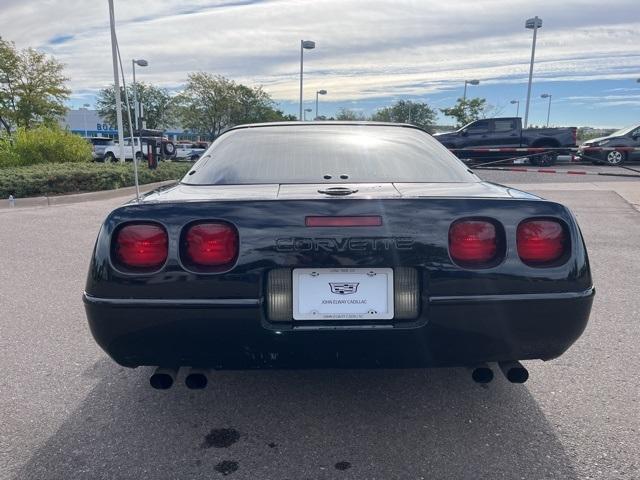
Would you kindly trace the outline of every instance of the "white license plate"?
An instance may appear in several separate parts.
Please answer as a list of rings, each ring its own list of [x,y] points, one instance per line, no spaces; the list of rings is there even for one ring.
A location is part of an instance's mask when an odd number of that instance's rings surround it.
[[[305,268],[293,270],[293,320],[371,320],[392,319],[394,315],[393,276],[393,270],[389,268]]]

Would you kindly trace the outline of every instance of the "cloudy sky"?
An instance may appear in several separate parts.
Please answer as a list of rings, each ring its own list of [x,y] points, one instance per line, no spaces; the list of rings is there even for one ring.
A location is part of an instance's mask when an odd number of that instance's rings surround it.
[[[622,127],[640,120],[640,5],[637,0],[582,1],[566,0],[225,0],[114,0],[119,41],[123,59],[146,58],[151,65],[138,71],[139,79],[177,90],[190,72],[199,70],[221,74],[246,84],[263,86],[287,113],[297,113],[300,38],[315,40],[318,48],[305,54],[305,96],[311,108],[318,88],[330,91],[322,100],[320,114],[333,114],[340,106],[369,113],[402,98],[427,102],[438,108],[450,106],[462,93],[464,79],[480,79],[480,86],[470,86],[468,96],[483,96],[502,115],[515,115],[514,98],[524,108],[532,32],[524,28],[525,19],[538,14],[545,21],[538,37],[530,122],[545,123],[547,103],[539,97],[543,93],[553,94],[551,124]],[[107,0],[0,0],[0,35],[22,47],[30,46],[46,51],[65,63],[73,93],[71,107],[94,101],[96,91],[113,81]]]

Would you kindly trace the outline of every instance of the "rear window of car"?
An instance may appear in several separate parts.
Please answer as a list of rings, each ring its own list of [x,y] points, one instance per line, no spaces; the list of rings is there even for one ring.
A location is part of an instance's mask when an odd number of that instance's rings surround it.
[[[93,145],[102,146],[108,145],[113,142],[109,139],[98,139],[94,138],[90,140]]]
[[[408,182],[475,182],[479,179],[467,169],[465,165],[428,134],[416,128],[387,126],[359,125],[329,125],[305,124],[297,125],[256,127],[233,130],[220,136],[205,153],[183,180],[184,184],[205,185],[254,184],[277,183],[349,183]]]

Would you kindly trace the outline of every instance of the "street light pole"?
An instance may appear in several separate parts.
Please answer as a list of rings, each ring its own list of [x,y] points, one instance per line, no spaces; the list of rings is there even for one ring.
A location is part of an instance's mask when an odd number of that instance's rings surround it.
[[[516,117],[520,116],[519,115],[519,107],[520,101],[518,100],[513,100],[509,103],[514,104],[518,105],[517,106]]]
[[[134,105],[134,115],[135,127],[138,131],[138,145],[142,154],[143,154],[140,134],[139,111],[141,109],[139,103],[138,105],[137,90],[136,77],[135,75],[136,65],[143,67],[148,66],[148,62],[143,59],[132,59],[133,77],[133,83]],[[132,136],[135,134],[132,132]]]
[[[323,89],[321,90],[316,91],[316,97],[315,114],[315,118],[317,121],[318,117],[318,96],[321,95],[326,95],[327,93],[327,91]]]
[[[304,50],[307,49],[311,50],[315,48],[315,42],[308,40],[301,40],[300,53],[300,90],[299,94],[300,98],[299,103],[299,120],[303,122],[303,66]]]
[[[533,37],[531,57],[528,84],[527,95],[523,128],[527,128],[530,102],[530,96],[531,92],[533,71],[535,56],[535,51],[537,35],[537,29],[542,27],[542,21],[539,17],[536,16],[525,21],[525,28],[529,29],[533,29]]]
[[[88,104],[83,104],[83,115],[84,131],[84,135],[86,139],[88,137],[87,120],[86,116],[87,112],[87,109],[91,106]]]
[[[466,101],[467,87],[468,84],[473,85],[479,85],[480,81],[476,79],[468,81],[466,80],[465,80],[463,97],[463,101]]]
[[[541,98],[548,98],[548,109],[546,126],[548,127],[549,125],[550,111],[552,95],[550,94],[546,94],[546,93],[541,95]]]
[[[119,147],[119,161],[125,162],[124,145],[123,123],[122,116],[121,97],[118,66],[118,59],[116,38],[114,9],[113,0],[108,0],[110,20],[110,29],[112,50],[112,54],[114,78],[114,84],[115,90],[114,92],[116,104],[116,111],[118,135]]]

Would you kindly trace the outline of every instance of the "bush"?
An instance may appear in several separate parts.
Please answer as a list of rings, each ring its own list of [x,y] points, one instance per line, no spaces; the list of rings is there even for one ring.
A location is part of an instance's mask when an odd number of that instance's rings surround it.
[[[133,165],[131,163],[119,164],[87,163],[52,164],[5,168],[0,169],[0,198],[5,199],[12,195],[17,198],[24,197],[106,190],[125,187],[134,185]],[[149,170],[145,163],[140,164],[139,173],[139,183],[143,184],[169,180],[178,180],[184,176],[192,164],[161,162],[156,170]]]
[[[41,126],[31,129],[19,129],[10,136],[3,136],[0,140],[0,167],[22,166],[53,163],[73,163],[88,162],[92,160],[92,147],[86,140],[58,127]]]

